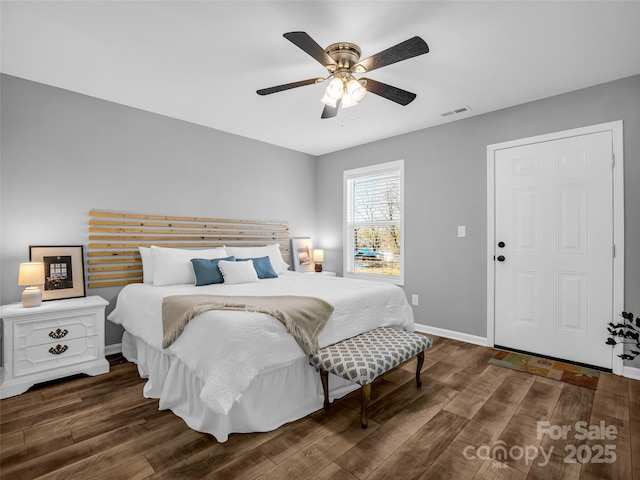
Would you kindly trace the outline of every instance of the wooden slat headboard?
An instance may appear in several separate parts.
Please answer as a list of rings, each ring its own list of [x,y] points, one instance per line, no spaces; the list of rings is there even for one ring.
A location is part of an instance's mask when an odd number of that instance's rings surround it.
[[[284,260],[289,263],[289,224],[282,221],[243,220],[122,213],[105,211],[89,211],[88,272],[88,288],[110,287],[142,282],[142,265],[138,247],[157,246],[187,248],[208,248],[226,245],[231,246],[256,246],[279,243]]]

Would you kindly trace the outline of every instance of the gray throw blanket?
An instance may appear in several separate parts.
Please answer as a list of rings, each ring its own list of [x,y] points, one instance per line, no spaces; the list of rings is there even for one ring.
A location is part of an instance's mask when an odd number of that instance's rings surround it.
[[[281,322],[298,343],[307,355],[316,353],[318,348],[318,338],[333,311],[333,306],[320,298],[304,296],[231,296],[209,295],[176,295],[163,298],[162,308],[163,334],[163,348],[170,346],[180,335],[190,320],[200,314],[210,310],[231,310],[256,312],[269,314]]]

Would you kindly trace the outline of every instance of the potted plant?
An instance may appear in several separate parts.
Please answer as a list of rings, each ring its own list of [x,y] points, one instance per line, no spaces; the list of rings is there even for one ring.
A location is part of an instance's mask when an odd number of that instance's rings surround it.
[[[614,346],[619,343],[634,345],[637,350],[630,349],[628,353],[624,353],[617,356],[624,360],[633,360],[636,356],[640,355],[640,318],[635,318],[632,312],[622,312],[621,317],[624,318],[622,322],[616,323],[610,322],[608,325],[608,331],[610,335],[606,340],[606,344]]]

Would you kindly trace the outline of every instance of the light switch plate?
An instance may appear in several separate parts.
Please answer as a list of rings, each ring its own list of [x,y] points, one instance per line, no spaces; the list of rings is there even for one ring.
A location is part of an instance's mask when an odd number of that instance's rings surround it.
[[[466,226],[458,226],[458,237],[463,238],[461,237],[466,237]]]

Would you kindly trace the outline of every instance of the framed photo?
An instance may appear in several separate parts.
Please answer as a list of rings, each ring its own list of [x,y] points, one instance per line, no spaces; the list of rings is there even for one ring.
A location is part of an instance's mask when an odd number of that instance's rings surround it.
[[[293,266],[295,271],[301,272],[314,271],[313,254],[313,250],[311,238],[307,237],[295,237],[291,239],[291,254]]]
[[[44,262],[45,280],[42,299],[45,301],[81,297],[86,296],[85,291],[83,254],[83,246],[29,246],[30,261]]]

